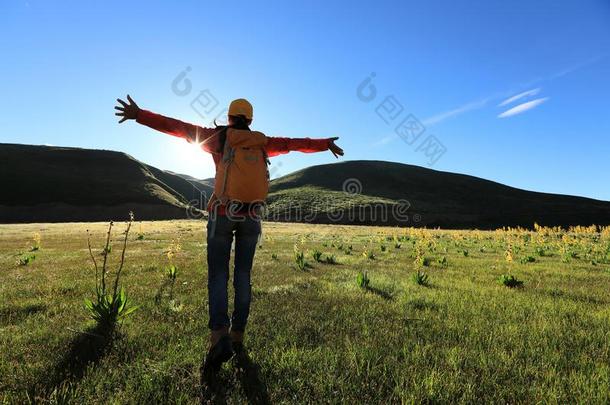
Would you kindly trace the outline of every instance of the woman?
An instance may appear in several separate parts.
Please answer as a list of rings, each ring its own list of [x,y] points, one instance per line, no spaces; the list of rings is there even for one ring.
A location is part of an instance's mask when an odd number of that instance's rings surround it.
[[[216,370],[236,352],[243,348],[242,343],[249,312],[251,297],[250,275],[257,242],[261,230],[258,209],[268,190],[268,173],[266,169],[267,157],[298,151],[309,153],[329,150],[337,157],[343,155],[343,150],[335,144],[336,137],[321,139],[268,137],[249,128],[253,118],[253,107],[246,99],[238,99],[231,102],[228,112],[228,123],[227,127],[204,128],[143,110],[127,94],[127,102],[117,98],[116,115],[121,117],[120,123],[130,119],[159,131],[199,144],[203,150],[212,154],[216,169],[215,191],[208,205],[209,219],[207,227],[208,295],[209,307],[210,348],[206,357],[206,369]],[[227,314],[228,308],[227,282],[229,277],[229,261],[233,237],[235,237],[234,300],[234,310],[230,319]]]

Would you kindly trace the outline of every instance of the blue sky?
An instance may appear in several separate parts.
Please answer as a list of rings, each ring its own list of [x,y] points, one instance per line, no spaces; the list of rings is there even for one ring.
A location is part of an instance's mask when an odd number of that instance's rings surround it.
[[[430,159],[422,146],[434,138],[446,151],[431,168],[478,176],[524,189],[581,195],[610,201],[610,79],[610,2],[598,0],[571,1],[494,1],[338,2],[308,1],[296,6],[290,2],[230,2],[180,1],[81,2],[9,1],[0,3],[1,96],[0,141],[120,150],[157,167],[204,178],[214,175],[212,159],[181,141],[130,122],[117,126],[113,111],[114,100],[129,92],[142,108],[206,126],[232,98],[246,97],[255,105],[254,128],[271,136],[314,137],[339,136],[347,158],[389,160],[429,167]],[[305,155],[296,153],[275,158],[272,166],[275,177],[309,165],[336,161],[330,153]],[[411,113],[426,129],[411,146],[395,133],[396,125]],[[190,93],[181,96],[172,90],[172,81],[189,66]],[[376,98],[363,102],[356,89],[372,72]],[[204,90],[218,100],[220,105],[207,114],[198,103]]]

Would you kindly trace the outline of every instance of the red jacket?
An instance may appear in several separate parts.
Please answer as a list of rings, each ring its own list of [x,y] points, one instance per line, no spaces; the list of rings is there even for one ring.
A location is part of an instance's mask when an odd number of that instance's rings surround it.
[[[201,127],[175,119],[163,116],[146,110],[140,110],[137,118],[137,122],[167,134],[185,139],[190,142],[195,142],[199,143],[204,151],[211,153],[216,166],[218,165],[221,160],[220,146],[218,137],[215,129]],[[265,148],[268,156],[271,157],[287,153],[291,151],[298,151],[308,153],[324,151],[329,149],[330,139],[326,138],[322,139],[301,138],[267,137],[268,141]]]

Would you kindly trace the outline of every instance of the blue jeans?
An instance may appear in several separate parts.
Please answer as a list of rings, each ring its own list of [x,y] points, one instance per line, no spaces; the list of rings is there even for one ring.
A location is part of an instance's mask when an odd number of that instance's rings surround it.
[[[208,325],[211,330],[217,330],[231,325],[232,330],[244,332],[249,313],[251,298],[251,271],[258,238],[261,231],[260,219],[248,217],[236,219],[221,215],[216,215],[208,220],[207,229],[208,296],[209,304],[209,321]],[[228,315],[228,296],[227,287],[229,276],[229,265],[232,241],[235,235],[235,242],[234,277],[233,282],[235,292],[233,313],[230,322]]]

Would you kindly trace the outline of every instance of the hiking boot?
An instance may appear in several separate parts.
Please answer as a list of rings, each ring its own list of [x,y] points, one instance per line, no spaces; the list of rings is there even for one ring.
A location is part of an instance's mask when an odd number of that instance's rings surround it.
[[[231,329],[230,333],[232,348],[235,354],[234,358],[235,362],[238,367],[243,364],[244,360],[244,356],[246,356],[244,345],[243,346],[244,331],[239,331]]]
[[[234,343],[243,343],[244,333],[244,331],[240,331],[232,330],[230,332],[231,341]]]
[[[234,353],[232,347],[231,341],[228,335],[224,335],[211,347],[206,356],[205,361],[204,368],[204,372],[208,372],[212,371],[215,372],[219,371],[223,363],[227,361],[232,357]]]
[[[229,334],[229,328],[227,327],[222,327],[220,328],[215,330],[211,330],[210,333],[210,348],[214,346],[218,343],[221,338]]]
[[[236,356],[240,355],[245,350],[242,342],[232,342],[232,349]]]

